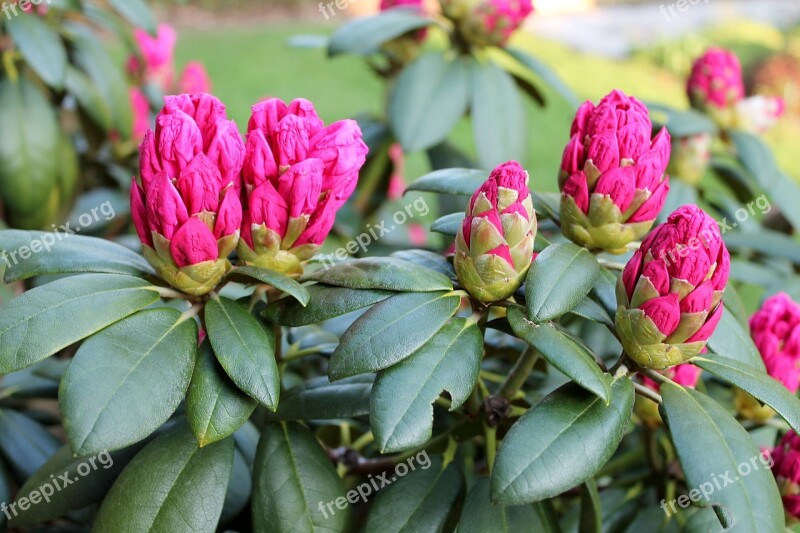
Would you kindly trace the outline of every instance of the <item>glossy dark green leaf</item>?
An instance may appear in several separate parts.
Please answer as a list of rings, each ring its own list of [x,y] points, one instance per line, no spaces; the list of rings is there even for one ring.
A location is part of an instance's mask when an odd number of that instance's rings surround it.
[[[319,323],[363,308],[374,304],[394,295],[394,292],[374,290],[359,290],[323,285],[312,285],[307,288],[310,295],[309,304],[305,307],[293,299],[282,299],[269,306],[264,315],[280,325],[296,327]]]
[[[0,459],[0,501],[5,502],[11,501],[13,496],[12,489],[12,480],[10,475],[7,471],[2,461]],[[7,521],[8,520],[5,513],[0,513],[0,528],[4,528]]]
[[[537,192],[532,191],[531,194],[532,201],[538,217],[545,218],[555,221],[560,220],[560,202],[561,196],[559,193]]]
[[[8,409],[0,409],[0,451],[8,464],[11,471],[19,482],[23,482],[35,474],[60,447],[58,439],[41,425],[27,416],[16,411]]]
[[[382,453],[395,452],[421,446],[431,438],[433,425],[433,403],[444,390],[448,392],[452,402],[451,411],[461,406],[469,397],[477,381],[483,356],[483,337],[477,324],[462,318],[455,318],[448,323],[415,353],[400,363],[379,373],[372,391],[370,415],[370,425]]]
[[[63,88],[66,71],[67,61],[66,51],[57,31],[36,14],[28,14],[21,11],[18,15],[8,18],[5,22],[5,28],[13,40],[14,45],[19,51],[28,64],[47,85],[56,89]]]
[[[342,509],[333,505],[336,500],[345,498],[345,488],[332,463],[314,435],[304,426],[294,421],[268,424],[262,434],[254,466],[253,511],[253,532],[258,533],[277,533],[291,531],[344,531],[349,517],[349,506]],[[325,508],[328,503],[334,506]]]
[[[607,378],[600,369],[594,356],[582,346],[565,335],[551,325],[547,324],[537,325],[526,319],[524,312],[518,307],[511,307],[508,311],[508,319],[511,326],[517,336],[536,348],[539,352],[550,364],[582,387],[608,402],[611,394]]]
[[[325,376],[311,379],[290,389],[284,394],[277,412],[278,417],[285,420],[325,420],[356,417],[368,415],[370,411],[370,397],[374,379],[374,375],[359,375],[332,383]]]
[[[0,375],[25,368],[157,301],[159,297],[148,282],[139,278],[113,274],[85,274],[55,281],[31,290],[0,307]]]
[[[46,225],[51,222],[34,215],[47,203],[58,174],[57,152],[60,134],[57,116],[52,106],[42,93],[41,89],[23,77],[14,83],[6,76],[0,82],[0,129],[3,133],[3,141],[0,145],[0,197],[9,209],[5,216],[15,226],[35,227]],[[7,265],[10,259],[13,265],[13,258],[2,256],[3,263]],[[34,217],[31,222],[27,217]],[[14,250],[5,250],[9,253]]]
[[[421,176],[407,187],[408,191],[430,192],[463,196],[470,196],[489,178],[489,171],[463,168],[452,168],[437,171]]]
[[[464,500],[466,490],[464,476],[460,469],[454,462],[444,469],[441,457],[427,457],[427,452],[421,452],[405,461],[404,467],[396,467],[394,472],[391,471],[385,477],[392,484],[382,487],[370,511],[364,529],[365,533],[413,533],[422,531],[447,531],[453,527],[447,527],[456,520]],[[405,476],[398,476],[397,468],[401,468],[408,473]]]
[[[331,36],[328,48],[329,55],[334,56],[342,53],[357,54],[366,54],[375,52],[384,43],[414,30],[420,29],[433,24],[432,20],[420,15],[409,9],[393,9],[381,13],[375,16],[355,19],[343,25]]]
[[[510,160],[522,160],[527,152],[528,129],[527,125],[528,115],[512,76],[490,61],[483,63],[473,61],[471,71],[472,97],[471,106],[474,140],[480,166],[484,168],[493,168],[497,165]]]
[[[580,101],[570,87],[557,75],[553,69],[535,57],[519,49],[512,48],[508,48],[504,50],[526,67],[554,90],[569,104],[575,109],[579,106]]]
[[[490,496],[490,478],[478,478],[466,497],[458,528],[458,533],[485,533],[490,531],[497,533],[557,533],[543,517],[542,510],[535,505],[505,506],[492,504]]]
[[[133,459],[117,480],[100,508],[93,527],[94,531],[160,531],[169,532],[188,531],[213,533],[217,528],[233,463],[234,442],[231,438],[200,448],[188,427],[180,425],[173,428],[150,443]]]
[[[570,313],[580,317],[612,327],[614,324],[614,320],[605,309],[603,306],[590,297],[586,297],[576,306],[570,311]]]
[[[718,355],[707,358],[702,356],[692,359],[692,363],[749,393],[756,398],[771,407],[783,417],[795,431],[800,433],[800,400],[796,395],[789,392],[785,385],[771,377],[762,370],[736,360],[726,358]]]
[[[246,509],[252,495],[252,469],[242,452],[235,447],[233,464],[231,474],[231,481],[228,485],[220,521],[221,524],[225,524],[239,515]]]
[[[329,375],[333,381],[355,375],[378,371],[396,364],[408,357],[429,340],[455,313],[460,305],[461,297],[456,294],[441,292],[429,293],[401,293],[378,304],[359,317],[342,336],[339,345],[330,360]]]
[[[586,249],[570,243],[560,243],[547,247],[533,262],[526,279],[526,303],[530,319],[539,322],[554,319],[568,312],[580,303],[593,288],[600,274],[600,268],[594,256]]]
[[[458,58],[450,59],[442,52],[430,52],[420,57],[404,69],[396,81],[389,96],[388,111],[390,123],[397,138],[407,152],[414,152],[432,147],[444,140],[466,112],[468,104],[469,72],[465,60]]]
[[[445,291],[452,290],[453,286],[450,278],[438,272],[400,259],[389,257],[357,259],[339,263],[328,269],[321,269],[307,276],[306,279],[329,285],[357,289],[424,292]]]
[[[232,271],[232,276],[237,274],[254,279],[280,290],[293,297],[304,306],[308,304],[310,297],[308,290],[294,279],[278,272],[251,266],[239,266]]]
[[[193,373],[186,400],[186,412],[189,425],[199,444],[202,447],[230,436],[246,422],[259,403],[245,394],[232,382],[218,362],[207,341],[201,347]]]
[[[57,518],[102,500],[107,494],[117,477],[141,447],[137,446],[111,453],[103,452],[96,456],[86,457],[75,457],[70,446],[66,445],[60,448],[20,489],[15,501],[19,505],[21,498],[27,498],[32,504],[27,510],[21,511],[11,522],[13,527],[22,528]],[[62,478],[66,474],[69,484]],[[42,499],[46,494],[47,500]],[[38,491],[38,496],[33,494]]]
[[[708,348],[714,353],[726,358],[735,360],[757,369],[762,372],[767,372],[760,354],[753,342],[748,329],[737,320],[734,314],[725,309],[715,331],[708,341]]]
[[[451,263],[441,254],[426,250],[416,249],[402,250],[392,253],[390,257],[395,257],[406,261],[411,262],[441,273],[451,278],[455,278],[455,272]]]
[[[206,304],[205,319],[208,336],[217,358],[227,374],[238,387],[252,397],[274,411],[277,407],[280,390],[280,376],[275,358],[275,337],[272,330],[264,327],[243,305],[223,297],[215,297]]]
[[[455,237],[462,226],[465,218],[465,213],[451,213],[453,214],[446,215],[433,222],[431,226],[431,231],[443,234],[448,236]]]
[[[98,273],[121,274],[140,276],[154,273],[153,269],[143,257],[120,245],[104,239],[59,233],[35,231],[7,230],[0,232],[0,250],[5,250],[7,259],[4,281],[8,283],[46,274],[85,273]],[[20,250],[24,247],[28,247],[32,253],[26,253],[27,257],[23,258],[19,253],[11,256],[11,252]]]
[[[77,454],[88,455],[107,450],[119,449],[142,440],[166,422],[184,398],[190,382],[197,352],[197,323],[193,320],[182,320],[180,312],[170,308],[157,308],[143,311],[115,324],[83,343],[62,379],[59,397],[66,431],[73,449]]]
[[[581,486],[580,493],[580,522],[579,531],[582,533],[601,533],[603,524],[603,513],[600,498],[596,481],[592,477]]]
[[[144,0],[108,0],[111,7],[131,23],[133,26],[141,28],[151,34],[155,34],[157,29],[155,17],[147,4]]]
[[[595,286],[592,290],[591,293],[602,306],[610,316],[614,317],[617,309],[616,291],[617,277],[609,270],[601,267]]]
[[[498,503],[509,505],[528,503],[556,496],[593,476],[614,454],[625,432],[633,410],[634,390],[630,379],[622,376],[611,383],[611,402],[607,406],[602,399],[571,384],[565,385],[543,399],[515,423],[502,441],[492,474],[492,497]]]
[[[668,383],[661,385],[660,391],[663,399],[662,410],[685,475],[688,486],[712,491],[711,497],[713,502],[722,507],[722,512],[731,517],[732,526],[725,531],[749,533],[754,532],[784,532],[784,514],[781,499],[774,477],[761,452],[749,435],[728,411],[710,398],[696,391]],[[721,490],[715,490],[714,479],[724,484]]]

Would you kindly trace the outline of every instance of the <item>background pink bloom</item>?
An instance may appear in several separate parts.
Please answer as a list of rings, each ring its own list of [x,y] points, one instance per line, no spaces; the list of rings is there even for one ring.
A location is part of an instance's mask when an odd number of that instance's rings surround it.
[[[800,387],[800,306],[784,293],[779,293],[766,300],[762,306],[752,317],[750,321],[751,335],[763,359],[768,372],[775,379],[782,382],[792,393],[796,393]]]
[[[731,51],[721,48],[710,48],[699,58],[695,62],[687,82],[687,90],[690,100],[695,107],[703,109],[710,106],[721,109],[735,105],[745,97],[745,91],[741,65],[737,56]]]
[[[800,520],[800,437],[793,431],[789,431],[781,440],[778,445],[770,454],[773,461],[772,470],[780,490],[785,510],[788,515],[796,520]]]
[[[134,36],[137,42],[140,54],[144,62],[143,68],[146,81],[158,84],[166,92],[170,92],[174,82],[174,52],[177,41],[177,34],[173,28],[166,24],[159,24],[155,38],[140,28],[134,29]],[[134,56],[130,61],[127,68],[136,70],[140,69],[138,58]]]
[[[141,142],[150,126],[150,105],[149,101],[142,91],[137,87],[131,87],[130,92],[130,97],[133,110],[133,126],[132,137],[136,142]]]
[[[209,76],[203,64],[196,61],[191,61],[185,66],[178,83],[180,93],[194,94],[197,93],[210,93],[212,89],[212,84]]]

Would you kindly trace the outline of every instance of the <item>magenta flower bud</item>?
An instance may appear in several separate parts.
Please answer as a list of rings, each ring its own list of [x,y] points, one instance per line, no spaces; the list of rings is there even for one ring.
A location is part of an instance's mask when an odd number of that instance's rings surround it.
[[[453,20],[458,30],[467,42],[481,46],[502,46],[506,44],[511,36],[534,11],[532,0],[440,0],[442,10],[446,17]]]
[[[167,91],[172,87],[174,80],[174,52],[177,41],[177,34],[173,28],[166,24],[159,24],[155,38],[140,28],[134,29],[134,36],[144,65],[142,66],[137,56],[132,56],[129,60],[129,70],[136,72],[143,70],[146,81],[157,84],[162,90]]]
[[[383,11],[397,7],[412,8],[421,12],[423,11],[423,0],[381,0],[380,5],[380,10]]]
[[[518,162],[512,161],[497,167],[486,182],[475,192],[469,204],[464,222],[456,237],[454,265],[460,284],[474,297],[484,303],[505,300],[521,285],[533,259],[533,247],[537,226],[536,218],[528,185],[528,175]]]
[[[129,92],[133,114],[133,125],[131,138],[141,143],[146,133],[150,126],[150,105],[149,101],[142,91],[137,87],[132,87]]]
[[[179,80],[178,85],[180,92],[187,94],[210,93],[212,89],[211,79],[202,63],[196,61],[192,61],[186,64]]]
[[[247,207],[239,250],[239,257],[247,263],[292,275],[299,275],[303,270],[303,263],[312,257],[333,227],[336,212],[348,199],[356,187],[359,172],[366,160],[367,148],[357,123],[348,119],[325,127],[310,101],[299,99],[287,105],[279,99],[270,99],[255,105],[249,122],[243,170]]]
[[[670,135],[664,128],[651,141],[652,127],[648,110],[640,101],[614,90],[597,105],[587,102],[580,107],[573,122],[570,140],[564,152],[559,182],[562,194],[561,209],[562,232],[573,242],[594,250],[603,250],[614,253],[624,253],[628,244],[641,238],[649,231],[663,206],[669,190],[669,181],[665,171],[670,158]]]
[[[166,105],[157,118],[155,131],[149,130],[140,148],[140,171],[142,183],[132,182],[131,203],[132,218],[143,247],[144,254],[162,278],[178,289],[192,295],[201,295],[211,291],[232,267],[227,258],[237,245],[242,221],[242,209],[238,194],[241,166],[244,156],[244,145],[234,124],[226,119],[224,104],[210,95],[182,95],[166,98]]]
[[[687,91],[692,107],[708,113],[724,130],[734,126],[734,107],[744,98],[745,92],[741,65],[738,58],[733,52],[720,48],[710,48],[699,58],[695,62],[687,82]]]
[[[618,309],[616,317],[616,328],[625,352],[640,365],[647,368],[664,369],[683,363],[701,353],[720,320],[723,310],[721,302],[730,271],[730,257],[716,222],[696,205],[686,205],[673,212],[665,223],[657,227],[650,233],[625,267],[617,287]]]
[[[800,306],[784,293],[779,293],[765,300],[762,306],[752,317],[750,321],[751,336],[763,359],[769,375],[781,382],[794,394],[800,389]]]
[[[772,471],[775,477],[781,494],[788,526],[800,522],[800,438],[795,432],[790,430],[781,440],[776,448],[767,456],[772,459]]]

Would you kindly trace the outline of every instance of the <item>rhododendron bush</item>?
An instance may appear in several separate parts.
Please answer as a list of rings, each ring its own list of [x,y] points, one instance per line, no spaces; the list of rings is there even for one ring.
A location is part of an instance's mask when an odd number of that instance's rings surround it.
[[[0,528],[110,531],[696,531],[783,532],[800,520],[800,304],[796,301],[800,247],[794,237],[798,187],[783,175],[759,135],[781,117],[782,101],[746,96],[736,56],[716,48],[699,58],[686,84],[692,110],[671,109],[616,89],[597,101],[579,102],[542,61],[508,46],[510,37],[534,10],[527,0],[442,0],[439,13],[426,13],[419,1],[383,1],[380,15],[350,22],[330,37],[329,52],[362,55],[389,87],[384,116],[324,122],[310,100],[269,98],[252,104],[247,125],[228,119],[234,105],[213,95],[203,69],[192,64],[176,78],[172,56],[175,33],[164,27],[135,32],[138,51],[128,62],[129,74],[142,82],[132,100],[143,102],[137,170],[129,183],[130,235],[135,241],[17,229],[0,232],[6,283],[20,282],[26,290],[0,308]],[[356,258],[326,260],[320,253],[346,213],[349,226],[376,227],[375,212],[399,196],[391,180],[404,154],[426,149],[433,170],[407,187],[437,205],[440,216],[424,233],[441,235],[442,247],[346,250]],[[523,94],[546,106],[540,87],[575,104],[559,167],[547,178],[526,171],[528,126],[520,109]],[[460,120],[471,121],[475,154],[458,154],[447,138]],[[152,99],[160,101],[154,121],[146,119]],[[559,193],[542,192],[551,178]]]

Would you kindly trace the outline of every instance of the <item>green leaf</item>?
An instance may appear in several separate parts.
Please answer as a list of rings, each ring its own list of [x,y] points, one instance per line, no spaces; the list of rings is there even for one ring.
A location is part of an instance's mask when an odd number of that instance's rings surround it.
[[[600,498],[596,481],[590,478],[581,486],[580,495],[580,522],[579,531],[583,533],[602,533],[603,516]]]
[[[98,331],[158,301],[159,297],[147,281],[137,278],[114,274],[87,274],[58,280],[31,290],[0,307],[0,374],[5,374],[25,368]]]
[[[225,524],[232,520],[243,512],[250,501],[252,494],[252,469],[244,454],[239,448],[235,448],[231,477],[235,482],[228,485],[220,521],[221,524]]]
[[[59,441],[39,423],[20,413],[9,409],[0,409],[0,451],[18,481],[22,482],[34,475],[58,449],[60,445]]]
[[[477,381],[483,356],[483,336],[477,324],[462,318],[454,318],[416,352],[400,363],[379,373],[372,391],[370,415],[370,424],[382,454],[395,452],[423,445],[431,438],[433,425],[433,402],[446,390],[452,399],[451,412],[461,406],[469,397]]]
[[[114,129],[122,138],[126,139],[130,137],[133,125],[132,108],[130,101],[129,89],[122,70],[116,64],[103,45],[91,31],[85,31],[82,26],[76,26],[67,31],[73,42],[73,51],[75,58],[75,64],[83,70],[108,106],[111,111]]]
[[[357,259],[337,264],[328,269],[322,269],[306,276],[305,279],[325,284],[353,289],[363,289],[397,291],[431,292],[452,290],[453,286],[450,278],[440,273],[400,259],[389,257]]]
[[[152,12],[147,4],[144,0],[109,0],[110,6],[133,25],[143,29],[152,35],[156,34],[157,28],[157,24]]]
[[[800,264],[800,244],[791,237],[781,233],[763,228],[759,228],[758,232],[754,233],[732,232],[727,232],[724,236],[724,240],[726,244],[730,249],[744,252],[751,251],[761,253],[771,257],[788,259],[796,264]]]
[[[5,502],[11,501],[13,496],[12,487],[12,481],[2,461],[0,461],[0,501]],[[7,521],[7,517],[4,513],[0,513],[0,528],[4,529]]]
[[[339,27],[331,37],[328,47],[328,52],[330,56],[346,53],[361,55],[370,54],[376,52],[382,44],[412,31],[429,26],[435,23],[430,19],[419,15],[408,9],[393,9],[381,13],[375,16],[355,19]]]
[[[565,335],[549,324],[537,325],[527,320],[521,308],[515,306],[508,309],[508,320],[515,334],[520,338],[536,348],[539,352],[550,364],[586,390],[598,396],[606,402],[610,401],[611,391],[606,377],[600,369],[593,355],[582,346]]]
[[[3,280],[8,283],[46,274],[96,273],[123,274],[137,276],[152,274],[154,271],[146,260],[132,251],[116,243],[102,239],[61,233],[34,231],[6,230],[0,232],[0,250],[5,250],[4,261],[7,267]],[[18,252],[26,246],[31,253],[26,253],[26,259]]]
[[[547,247],[532,264],[526,279],[526,303],[530,319],[539,322],[551,320],[568,312],[580,303],[593,288],[600,274],[600,268],[594,256],[586,249],[570,243],[559,243]]]
[[[450,531],[453,527],[448,527],[457,517],[460,512],[466,490],[464,476],[459,467],[454,462],[444,469],[441,457],[428,458],[427,452],[423,451],[401,463],[408,474],[399,477],[399,466],[385,476],[391,484],[382,487],[370,510],[364,529],[364,533],[409,533],[425,531]],[[424,454],[424,462],[419,459]]]
[[[58,120],[54,109],[38,87],[24,77],[15,82],[5,77],[0,82],[0,129],[3,133],[3,141],[0,145],[0,197],[9,210],[6,216],[9,222],[18,226],[35,227],[49,224],[51,215],[44,210],[45,217],[35,216],[33,222],[26,219],[43,210],[50,198],[59,170],[57,156],[60,135]],[[3,257],[3,263],[8,264],[7,260]]]
[[[231,435],[247,421],[259,403],[245,394],[231,381],[217,361],[209,343],[205,342],[201,347],[192,376],[186,401],[186,414],[191,429],[201,447],[224,439]]]
[[[200,448],[188,427],[180,425],[171,429],[146,446],[130,463],[117,480],[100,508],[93,527],[94,531],[162,531],[167,532],[188,531],[213,533],[217,528],[232,467],[234,452],[234,442],[232,438]]]
[[[554,533],[554,531],[543,517],[542,510],[533,505],[511,506],[494,505],[490,502],[490,478],[478,478],[466,497],[458,528],[458,533],[484,533],[488,532],[501,533],[516,533],[520,532],[541,533]]]
[[[343,418],[350,418],[368,415],[370,411],[370,396],[374,379],[374,375],[359,375],[332,383],[324,376],[311,379],[287,391],[282,398],[277,414],[280,419],[287,420],[327,420]]]
[[[759,352],[752,340],[748,329],[738,321],[733,313],[724,308],[722,317],[716,329],[708,341],[708,349],[716,354],[729,359],[735,360],[757,369],[762,373],[766,373],[766,368]]]
[[[456,313],[462,298],[456,294],[441,292],[430,293],[402,293],[386,300],[373,307],[356,320],[342,336],[339,345],[330,359],[329,372],[332,381],[355,375],[372,372],[387,368],[407,358],[429,340]]]
[[[98,456],[84,457],[75,457],[70,446],[66,445],[60,448],[20,489],[15,501],[19,502],[23,497],[31,501],[39,500],[38,504],[32,505],[25,511],[19,511],[19,515],[11,521],[13,527],[20,528],[55,519],[100,501],[107,495],[115,480],[141,447],[135,446],[114,453],[102,452]],[[73,482],[67,485],[60,476],[64,475]],[[48,494],[48,500],[42,502],[42,496]],[[34,492],[39,492],[38,496],[31,497]]]
[[[560,203],[561,195],[558,193],[536,192],[531,191],[531,196],[535,210],[540,218],[547,218],[557,222],[560,220]]]
[[[91,81],[84,73],[68,64],[65,81],[65,88],[77,101],[81,109],[104,131],[110,131],[112,128],[112,112],[103,98]]]
[[[553,69],[538,59],[519,49],[511,48],[506,48],[505,51],[515,59],[527,68],[559,94],[572,108],[576,109],[580,104],[580,100],[568,85],[557,75]]]
[[[783,384],[765,373],[760,369],[749,366],[739,361],[718,356],[710,358],[700,356],[695,358],[691,362],[703,369],[735,385],[771,407],[783,417],[795,431],[800,433],[800,399],[789,391]]]
[[[513,78],[501,68],[491,62],[481,63],[474,61],[471,68],[472,97],[471,108],[474,139],[480,166],[486,168],[492,168],[501,163],[515,159],[523,159],[526,153],[528,132],[527,124],[528,116]]]
[[[304,307],[299,303],[290,299],[282,299],[270,305],[265,313],[266,317],[282,326],[298,327],[321,322],[338,317],[374,304],[396,294],[390,291],[362,290],[355,291],[351,289],[321,285],[313,285],[306,288],[310,295],[308,306]]]
[[[708,397],[696,391],[667,383],[661,385],[660,391],[663,399],[662,414],[669,430],[689,486],[702,490],[711,490],[711,501],[722,508],[723,512],[731,518],[730,532],[784,532],[784,514],[781,499],[775,480],[760,451],[746,431],[725,409]],[[715,479],[723,485],[722,490],[717,490],[713,483]],[[749,470],[746,475],[742,465],[746,465]],[[720,477],[728,475],[731,481]]]
[[[15,46],[20,52],[27,63],[47,85],[56,89],[62,89],[66,73],[67,59],[66,51],[57,31],[44,22],[37,14],[20,13],[5,21],[5,27],[13,40]]]
[[[294,279],[283,274],[269,270],[251,266],[239,266],[232,271],[231,275],[239,274],[259,281],[282,291],[296,299],[301,305],[305,306],[308,304],[310,297],[308,290]]]
[[[452,279],[456,276],[452,265],[443,255],[426,250],[415,249],[409,250],[402,250],[392,253],[391,256],[400,259],[416,264],[441,273]]]
[[[390,123],[397,138],[407,152],[414,152],[427,149],[443,141],[467,111],[469,82],[467,65],[462,58],[447,59],[443,52],[432,52],[421,56],[403,70],[395,83],[389,96],[388,111]]]
[[[800,213],[797,209],[797,205],[800,205],[800,187],[780,170],[771,150],[761,138],[753,134],[741,131],[731,131],[729,136],[737,150],[739,159],[742,164],[755,179],[761,189],[769,192],[774,201],[780,208],[782,213],[792,224],[796,228],[800,227]]]
[[[489,175],[488,171],[463,168],[453,168],[449,169],[439,170],[422,176],[408,186],[406,191],[430,192],[444,194],[450,194],[464,196],[472,196],[477,189],[488,179]]]
[[[216,296],[207,303],[205,313],[205,321],[210,342],[219,361],[227,374],[240,389],[272,410],[276,410],[280,392],[280,375],[275,358],[275,337],[272,330],[264,327],[243,305],[223,297]]]
[[[710,118],[704,114],[694,110],[679,110],[666,106],[648,102],[647,105],[651,112],[651,115],[655,117],[653,121],[656,129],[663,127],[667,128],[673,138],[683,138],[706,133],[714,135],[718,134],[718,128]]]
[[[266,533],[290,531],[345,531],[350,509],[324,506],[344,499],[345,491],[343,483],[326,453],[315,437],[306,427],[294,422],[280,422],[266,425],[260,440],[254,467],[253,530],[257,533]]]
[[[460,212],[446,215],[433,222],[431,226],[431,231],[454,237],[455,237],[462,226],[465,218],[465,214]]]
[[[66,372],[61,384],[59,396],[66,431],[74,451],[81,455],[89,455],[105,450],[119,449],[142,440],[166,422],[184,398],[190,382],[197,352],[197,326],[194,320],[181,320],[181,312],[170,308],[157,308],[143,311],[115,324],[84,342]]]
[[[499,450],[492,475],[492,497],[498,503],[509,505],[528,503],[556,496],[592,477],[612,457],[625,433],[633,409],[634,387],[626,376],[611,382],[611,401],[608,406],[601,398],[586,392],[571,383],[558,389],[528,411],[508,432]],[[565,456],[572,459],[565,462]]]

